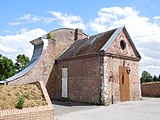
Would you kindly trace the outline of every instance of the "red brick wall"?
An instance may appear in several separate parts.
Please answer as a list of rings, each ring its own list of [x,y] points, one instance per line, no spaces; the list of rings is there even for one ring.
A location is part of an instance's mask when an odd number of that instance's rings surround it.
[[[129,73],[130,90],[130,94],[131,100],[137,100],[141,98],[140,80],[139,77],[139,61],[133,59],[136,58],[136,54],[135,54],[133,49],[128,39],[125,35],[123,30],[113,42],[110,47],[106,52],[108,55],[107,57],[107,54],[104,58],[104,78],[105,90],[106,88],[104,95],[105,93],[106,98],[102,98],[107,100],[105,101],[109,104],[111,104],[112,98],[111,96],[113,91],[114,101],[115,103],[120,101],[120,92],[119,75],[119,66],[123,66],[124,60],[125,62],[125,66],[128,66],[131,70],[130,75]],[[126,44],[126,48],[123,50],[121,49],[120,42],[122,40],[124,40]],[[109,79],[111,75],[112,73],[113,75],[113,82],[114,80],[113,84]],[[116,56],[111,57],[109,54],[113,54]],[[121,57],[116,57],[119,56]]]
[[[107,51],[108,53],[112,53],[115,54],[128,56],[132,57],[136,57],[135,52],[134,52],[132,47],[128,39],[125,35],[123,31],[122,31],[115,40],[115,42],[114,40],[111,46]],[[126,44],[126,49],[122,50],[120,46],[120,41],[123,40],[124,40]]]
[[[160,97],[160,83],[148,83],[146,84],[142,84],[141,86],[142,96],[147,97]]]
[[[47,84],[49,77],[51,73],[54,62],[58,55],[59,55],[69,46],[76,40],[74,40],[75,34],[75,30],[73,29],[67,29],[63,28],[65,29],[59,29],[52,32],[51,33],[52,37],[53,35],[53,40],[46,40],[48,41],[48,45],[46,49],[43,49],[42,55],[41,55],[40,59],[39,59],[37,64],[35,65],[33,69],[31,69],[28,73],[13,81],[8,84],[24,84],[33,82],[38,81],[44,81],[46,85]],[[81,37],[82,38],[86,37],[86,35],[84,34],[82,34]]]
[[[52,83],[49,83],[53,85],[52,88],[53,88],[50,92],[49,90],[50,96],[50,97],[54,99],[58,99],[61,98],[61,68],[67,67],[68,69],[68,98],[73,101],[81,102],[85,102],[97,104],[100,104],[100,70],[99,66],[98,59],[97,57],[92,57],[88,58],[84,58],[76,59],[68,61],[60,61],[55,65],[55,69],[53,73],[50,77]]]
[[[54,111],[52,109],[48,109],[48,107],[44,107],[46,106],[42,107],[28,108],[25,108],[21,110],[14,109],[10,110],[4,110],[0,111],[0,120],[54,120]]]
[[[110,92],[113,92],[114,99],[114,103],[119,102],[120,100],[120,91],[119,74],[119,66],[123,66],[123,63],[124,59],[115,58],[109,57],[105,57],[104,60],[104,77],[106,84],[107,88],[106,93],[107,97],[107,101],[110,105],[112,100],[111,95],[113,94]],[[131,70],[130,75],[129,73],[130,90],[130,94],[131,100],[139,100],[141,96],[140,88],[139,73],[139,63],[136,61],[125,60],[125,65],[129,64],[129,66]],[[113,73],[113,83],[112,83],[109,78]]]
[[[43,50],[42,54],[38,62],[33,69],[31,69],[28,73],[21,77],[17,79],[12,82],[8,83],[11,84],[23,84],[37,81],[41,81],[41,80],[47,83],[47,81],[53,66],[55,58],[70,45],[74,42],[74,38],[73,33],[70,32],[74,30],[61,29],[60,30],[54,31],[52,33],[54,40],[48,40],[48,44],[47,48]],[[64,36],[61,35],[63,34]]]

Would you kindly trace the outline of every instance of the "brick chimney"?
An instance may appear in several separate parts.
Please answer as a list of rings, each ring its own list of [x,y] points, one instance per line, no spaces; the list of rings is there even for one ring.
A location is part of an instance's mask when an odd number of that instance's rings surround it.
[[[75,38],[74,36],[75,41],[79,39],[83,39],[85,35],[84,34],[82,30],[82,29],[77,28],[76,30],[75,28]]]

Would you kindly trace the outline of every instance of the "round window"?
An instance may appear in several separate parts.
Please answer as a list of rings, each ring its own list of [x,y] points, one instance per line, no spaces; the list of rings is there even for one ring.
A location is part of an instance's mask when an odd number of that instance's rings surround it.
[[[120,46],[122,50],[126,49],[126,42],[123,40],[120,41]]]

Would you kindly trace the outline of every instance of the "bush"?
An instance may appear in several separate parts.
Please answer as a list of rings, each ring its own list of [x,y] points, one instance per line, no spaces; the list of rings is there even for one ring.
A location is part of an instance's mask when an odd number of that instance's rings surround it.
[[[52,37],[50,33],[47,34],[47,39],[52,39]]]
[[[24,105],[24,96],[23,95],[19,97],[18,102],[16,105],[17,110],[18,109],[22,109]]]

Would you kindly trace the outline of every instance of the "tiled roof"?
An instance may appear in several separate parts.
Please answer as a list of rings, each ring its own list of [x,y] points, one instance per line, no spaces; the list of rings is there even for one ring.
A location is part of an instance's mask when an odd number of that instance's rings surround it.
[[[62,55],[58,57],[58,59],[62,59],[78,56],[92,54],[97,52],[101,50],[102,47],[106,44],[109,39],[117,29],[114,29],[112,30],[98,34],[82,39],[80,39],[74,42]]]

